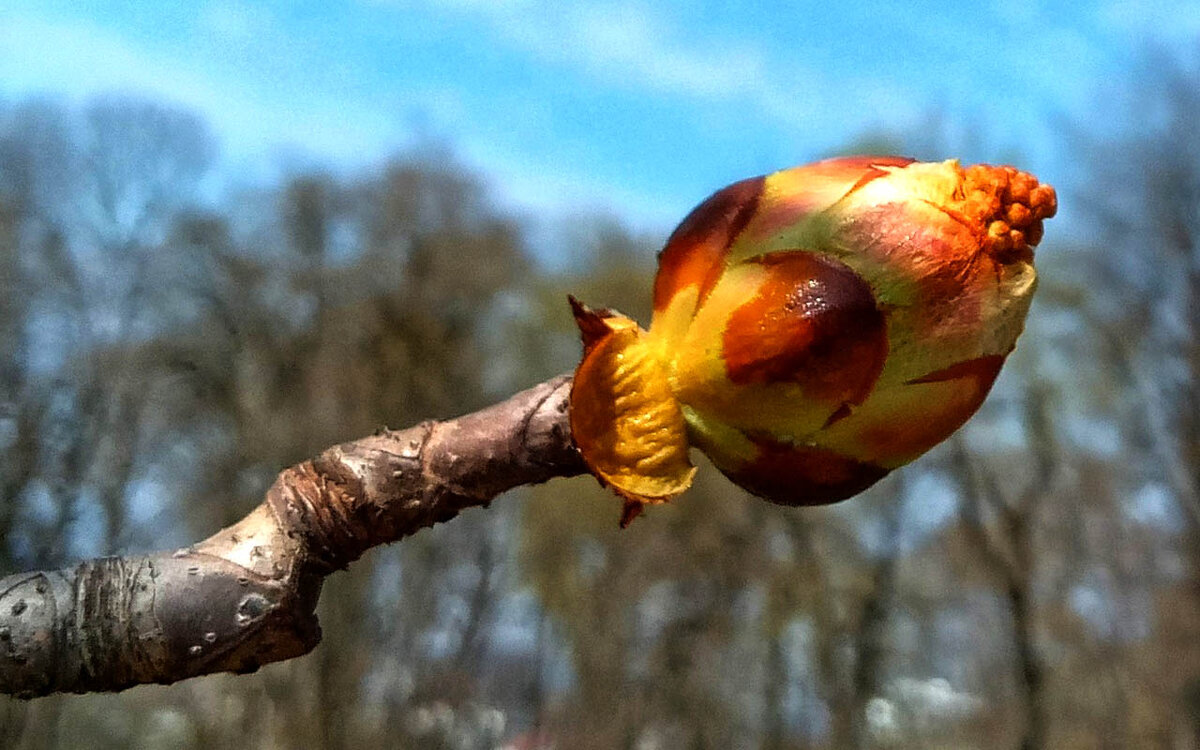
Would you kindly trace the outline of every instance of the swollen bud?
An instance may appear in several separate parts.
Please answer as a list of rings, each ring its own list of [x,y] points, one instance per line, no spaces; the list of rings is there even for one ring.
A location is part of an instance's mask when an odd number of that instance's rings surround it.
[[[711,196],[682,221],[661,253],[654,289],[654,317],[648,333],[615,312],[590,310],[573,301],[586,348],[574,382],[571,404],[574,438],[592,472],[626,499],[625,524],[646,503],[665,502],[689,487],[694,471],[687,459],[688,445],[699,447],[733,482],[771,501],[789,505],[824,504],[851,497],[946,438],[979,408],[1022,329],[1036,281],[1032,253],[1057,205],[1053,189],[1010,167],[974,166],[964,169],[956,162],[922,163],[894,157],[857,157],[830,160],[736,183]]]

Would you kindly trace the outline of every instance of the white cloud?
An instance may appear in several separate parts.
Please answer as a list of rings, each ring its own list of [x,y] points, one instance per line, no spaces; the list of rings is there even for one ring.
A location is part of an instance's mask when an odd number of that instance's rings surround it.
[[[371,4],[405,8],[434,6],[438,10],[467,16],[485,24],[501,40],[526,52],[542,62],[574,67],[604,84],[708,101],[743,101],[764,115],[793,124],[818,112],[817,98],[825,77],[817,70],[769,59],[765,49],[745,40],[712,35],[701,35],[662,13],[633,2],[594,2],[564,3],[553,0],[368,0]]]
[[[0,24],[0,47],[6,51],[0,58],[0,77],[7,92],[24,94],[47,90],[71,96],[87,95],[103,89],[118,88],[162,90],[166,71],[145,59],[118,37],[87,24],[44,21],[39,19],[8,16]],[[189,81],[176,79],[173,91],[187,90]]]
[[[279,178],[281,169],[311,164],[351,169],[366,166],[412,143],[413,137],[449,131],[464,162],[495,180],[500,204],[540,220],[589,210],[622,214],[636,226],[658,229],[667,226],[680,207],[629,191],[628,187],[589,180],[570,165],[556,162],[553,155],[514,154],[472,132],[459,91],[408,84],[404,91],[393,90],[396,108],[377,98],[358,102],[339,93],[310,91],[298,97],[293,92],[275,91],[267,73],[242,70],[242,76],[188,61],[137,43],[118,33],[90,23],[53,21],[30,17],[0,17],[0,97],[9,98],[48,94],[79,102],[99,93],[117,91],[144,95],[203,114],[221,141],[226,158],[236,167],[234,181],[269,182]],[[201,19],[200,30],[227,44],[239,44],[273,30],[261,28],[269,19],[217,3]],[[527,104],[521,111],[534,120],[546,114]],[[414,120],[413,105],[423,114]]]
[[[721,99],[751,90],[766,77],[765,61],[760,51],[748,46],[721,47],[710,42],[699,44],[682,41],[677,30],[644,8],[633,5],[558,5],[546,2],[543,8],[518,15],[507,13],[497,20],[502,32],[545,58],[579,65],[595,76],[614,82],[622,81],[666,92],[705,98]]]
[[[0,19],[0,94],[10,97],[49,94],[77,100],[109,91],[143,94],[202,113],[225,142],[227,154],[236,160],[263,157],[286,143],[345,164],[387,151],[403,140],[405,129],[395,114],[375,101],[359,102],[315,93],[300,100],[272,90],[271,81],[249,74],[236,77],[204,70],[165,52],[142,46],[121,35],[93,24],[11,16]],[[230,17],[218,22],[228,34],[251,20],[244,15],[237,22]]]

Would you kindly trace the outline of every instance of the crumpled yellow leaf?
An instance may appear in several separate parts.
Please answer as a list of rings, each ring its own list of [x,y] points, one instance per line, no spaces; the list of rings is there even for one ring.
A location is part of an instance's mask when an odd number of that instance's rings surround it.
[[[649,343],[646,333],[631,319],[609,310],[593,310],[571,297],[572,308],[584,342],[584,355],[575,375],[571,397],[570,421],[574,440],[592,473],[626,500],[620,524],[624,527],[641,512],[643,505],[667,502],[690,487],[696,470],[688,459],[687,429],[682,410],[669,385],[666,372],[656,348]]]

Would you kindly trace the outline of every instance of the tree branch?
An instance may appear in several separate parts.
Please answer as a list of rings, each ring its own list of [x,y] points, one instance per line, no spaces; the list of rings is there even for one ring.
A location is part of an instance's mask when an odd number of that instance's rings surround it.
[[[263,664],[303,655],[319,644],[321,632],[314,612],[324,577],[354,561],[371,547],[395,541],[474,506],[487,506],[496,495],[516,486],[582,473],[586,470],[572,443],[567,415],[571,378],[562,375],[487,409],[446,422],[428,422],[400,431],[384,430],[373,436],[331,447],[315,458],[282,471],[258,507],[240,521],[197,544],[175,552],[89,560],[69,569],[12,575],[0,580],[0,692],[31,698],[52,693],[118,690],[142,683],[168,683],[212,672],[252,672]]]

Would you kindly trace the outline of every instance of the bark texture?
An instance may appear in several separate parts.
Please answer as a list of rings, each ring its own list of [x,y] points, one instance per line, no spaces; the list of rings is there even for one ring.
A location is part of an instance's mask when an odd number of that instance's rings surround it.
[[[212,672],[252,672],[262,665],[303,655],[318,645],[322,634],[314,612],[325,576],[352,563],[369,548],[397,540],[473,506],[486,506],[496,495],[517,486],[586,471],[572,442],[567,413],[571,380],[563,375],[486,409],[446,422],[431,422],[338,445],[281,473],[260,505],[240,521],[193,546],[172,552],[89,560],[69,569],[20,573],[0,580],[0,692],[29,698],[53,693],[119,690],[142,683],[168,683]]]

